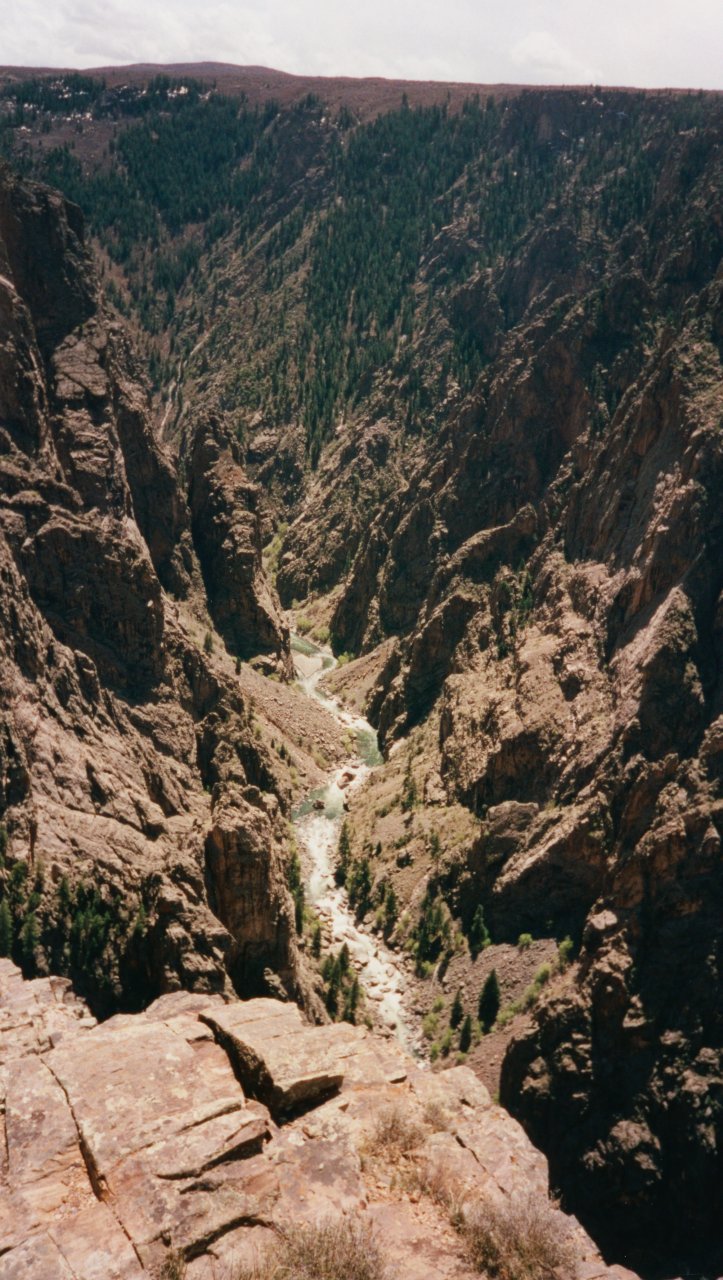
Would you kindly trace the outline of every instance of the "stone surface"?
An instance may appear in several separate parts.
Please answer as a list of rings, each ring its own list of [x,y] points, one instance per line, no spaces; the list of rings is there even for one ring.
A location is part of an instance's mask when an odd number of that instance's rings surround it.
[[[478,834],[461,849],[452,838],[441,871],[423,866],[465,926],[480,901],[494,941],[515,944],[519,935],[583,940],[579,967],[551,987],[538,1017],[525,1025],[503,1068],[502,1097],[550,1157],[555,1182],[608,1249],[652,1248],[644,1265],[721,1271],[719,1133],[723,1124],[720,990],[722,653],[723,325],[720,116],[661,144],[660,166],[647,214],[616,239],[577,229],[568,209],[553,207],[507,258],[449,290],[444,318],[415,335],[414,367],[433,368],[450,313],[483,345],[478,375],[466,395],[447,383],[447,398],[419,416],[416,433],[399,427],[393,411],[397,366],[388,363],[364,407],[327,450],[282,549],[279,582],[286,599],[335,583],[330,627],[340,651],[389,647],[366,709],[387,748],[419,731],[409,747],[432,742],[423,794],[436,800],[428,823],[446,806],[461,804],[478,819]],[[390,873],[401,908],[418,913],[421,880],[401,868]],[[388,426],[388,453],[377,475],[365,442],[380,419]],[[534,123],[565,129],[563,100],[547,95]],[[342,575],[333,564],[345,535],[353,541],[356,556]],[[602,937],[585,922],[610,909],[618,923]],[[462,211],[444,235],[459,242],[467,215]],[[363,531],[356,494],[373,493]]]
[[[296,994],[303,988],[283,871],[288,789],[274,773],[273,758],[251,730],[252,700],[234,676],[233,662],[204,652],[208,615],[192,534],[203,541],[205,515],[191,517],[172,462],[152,429],[148,394],[126,336],[99,304],[79,211],[45,189],[14,178],[3,164],[0,173],[0,812],[9,839],[1,888],[11,905],[14,956],[21,957],[20,935],[29,916],[26,971],[72,973],[99,1012],[137,1007],[167,989],[266,991],[265,970]],[[262,569],[254,519],[242,558],[249,576],[243,593],[227,603],[226,620],[246,627],[245,654],[274,651],[288,665],[288,633],[281,629]],[[246,901],[244,914],[230,910],[230,900]],[[221,516],[214,506],[208,536]]]
[[[469,1206],[490,1193],[501,1200],[522,1193],[547,1200],[547,1162],[466,1067],[433,1074],[420,1070],[402,1051],[355,1027],[309,1027],[294,1006],[266,999],[226,1002],[219,996],[180,992],[163,995],[141,1015],[116,1015],[97,1027],[67,988],[48,978],[27,982],[6,960],[0,978],[14,1010],[3,1031],[3,1161],[0,1185],[0,1278],[14,1280],[29,1275],[47,1280],[130,1280],[156,1271],[171,1248],[182,1251],[193,1280],[211,1280],[216,1268],[256,1256],[273,1240],[275,1231],[351,1213],[367,1218],[400,1274],[422,1280],[467,1280],[459,1238],[434,1197],[420,1189],[440,1173]],[[374,1145],[380,1119],[392,1111],[415,1129],[415,1149],[399,1157]],[[560,1230],[572,1233],[587,1278],[611,1276],[578,1225],[560,1215]],[[280,1110],[302,1106],[277,1125],[264,1105],[249,1094],[266,1090]],[[60,993],[71,1010],[61,1043],[51,1049]]]

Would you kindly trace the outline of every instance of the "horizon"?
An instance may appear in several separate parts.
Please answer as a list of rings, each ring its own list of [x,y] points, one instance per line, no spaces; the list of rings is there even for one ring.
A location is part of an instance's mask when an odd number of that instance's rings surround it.
[[[299,72],[257,63],[245,64],[212,59],[189,60],[143,61],[91,65],[8,63],[0,63],[0,73],[69,74],[77,73],[98,76],[128,72],[191,73],[198,77],[223,71],[230,73],[256,73],[306,82],[319,81],[337,85],[341,82],[352,84],[375,83],[394,85],[435,85],[469,89],[551,91],[599,89],[608,92],[632,92],[685,94],[690,93],[723,94],[723,85],[708,88],[693,84],[662,83],[652,86],[631,82],[609,82],[601,80],[575,81],[474,80],[430,78],[426,79],[400,75],[365,74],[353,75],[343,72]]]
[[[599,87],[722,91],[723,9],[716,0],[691,0],[685,7],[672,0],[611,0],[605,11],[566,0],[514,0],[501,14],[495,5],[458,0],[443,10],[429,1],[370,0],[361,12],[342,11],[329,0],[311,0],[301,9],[289,0],[277,0],[269,9],[256,0],[232,7],[224,0],[210,0],[201,13],[189,0],[162,0],[149,12],[140,0],[59,0],[49,15],[45,0],[23,0],[25,22],[4,29],[0,21],[4,66],[9,69],[100,71],[128,67],[215,63],[243,69],[261,68],[300,78],[355,79],[541,87]]]

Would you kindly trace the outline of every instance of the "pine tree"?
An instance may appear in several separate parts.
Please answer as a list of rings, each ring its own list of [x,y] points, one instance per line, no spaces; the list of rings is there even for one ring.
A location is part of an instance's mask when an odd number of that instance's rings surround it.
[[[398,912],[398,907],[396,895],[394,888],[390,885],[387,891],[384,904],[384,932],[386,936],[392,931],[396,923]]]
[[[500,992],[497,974],[494,968],[483,985],[479,1000],[478,1017],[482,1028],[485,1033],[493,1026],[500,1009]]]
[[[317,959],[320,957],[322,944],[322,932],[320,923],[317,921],[313,930],[311,944],[311,952],[313,957]]]
[[[13,936],[12,919],[7,900],[4,897],[0,903],[0,957],[7,957],[11,956]]]
[[[471,1045],[472,1035],[472,1021],[470,1015],[465,1016],[461,1029],[459,1040],[459,1048],[462,1053],[467,1053]]]
[[[450,1012],[450,1026],[455,1029],[460,1025],[464,1015],[464,1011],[461,988],[458,988]]]
[[[23,960],[28,967],[34,970],[35,952],[39,939],[36,918],[34,913],[30,912],[26,917],[21,930],[20,939],[21,952]]]
[[[476,909],[469,930],[468,938],[471,954],[476,958],[480,951],[489,945],[491,941],[489,933],[485,923],[483,906],[479,904]]]

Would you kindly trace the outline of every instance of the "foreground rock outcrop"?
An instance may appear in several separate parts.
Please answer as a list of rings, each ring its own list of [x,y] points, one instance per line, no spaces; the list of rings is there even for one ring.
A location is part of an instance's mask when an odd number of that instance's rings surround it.
[[[174,469],[152,432],[144,388],[123,331],[99,309],[78,210],[48,189],[20,181],[0,170],[0,792],[2,943],[30,972],[71,972],[100,1011],[138,1007],[159,992],[177,987],[221,991],[233,983],[246,994],[266,991],[265,970],[274,971],[290,992],[299,990],[293,913],[284,878],[285,792],[277,785],[268,753],[252,732],[250,701],[203,649],[203,621],[190,628],[178,602],[191,599],[203,619],[205,606],[190,517]],[[276,662],[288,664],[288,634],[277,626],[254,537],[243,559],[250,576],[244,595],[227,607],[226,617],[243,616],[246,654],[274,649]],[[202,540],[205,515],[195,510],[196,535]]]
[[[297,1009],[274,1000],[234,1001],[180,992],[163,996],[140,1015],[118,1015],[97,1026],[63,979],[24,980],[12,963],[0,960],[0,1087],[3,1099],[3,1163],[0,1190],[0,1278],[9,1280],[30,1276],[51,1280],[126,1280],[157,1272],[172,1250],[184,1256],[192,1280],[252,1262],[283,1231],[354,1214],[373,1227],[391,1269],[406,1280],[463,1280],[474,1275],[439,1198],[444,1185],[469,1206],[486,1197],[503,1208],[520,1197],[550,1213],[554,1231],[569,1241],[574,1272],[583,1280],[625,1280],[622,1268],[606,1268],[576,1221],[548,1208],[546,1162],[466,1067],[434,1075],[421,1071],[398,1050],[351,1026],[305,1027]],[[380,1120],[389,1131],[408,1135],[402,1149],[379,1150]]]

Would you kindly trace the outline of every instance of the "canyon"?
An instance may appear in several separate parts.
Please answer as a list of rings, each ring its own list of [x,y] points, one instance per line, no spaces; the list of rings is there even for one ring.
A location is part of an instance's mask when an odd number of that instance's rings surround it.
[[[473,1275],[439,1188],[439,1163],[465,1205],[532,1197],[573,1241],[563,1265],[579,1276],[718,1274],[721,1253],[723,660],[723,108],[719,95],[299,81],[260,69],[197,67],[84,76],[0,70],[0,389],[0,870],[6,1155],[0,1275],[85,1276],[95,1249],[108,1248],[97,1274],[143,1275],[179,1249],[191,1278],[218,1264],[250,1265],[281,1224],[357,1213],[377,1231],[402,1276]],[[412,1135],[392,1163],[373,1151],[380,1113]],[[477,1017],[481,991],[494,971],[502,991],[494,1026]],[[202,1094],[167,1108],[168,1082],[186,1070]],[[113,1061],[122,1107],[115,1116],[102,1080]],[[25,1135],[21,1118],[42,1108],[55,1119]],[[137,1099],[138,1063],[160,1064]]]

